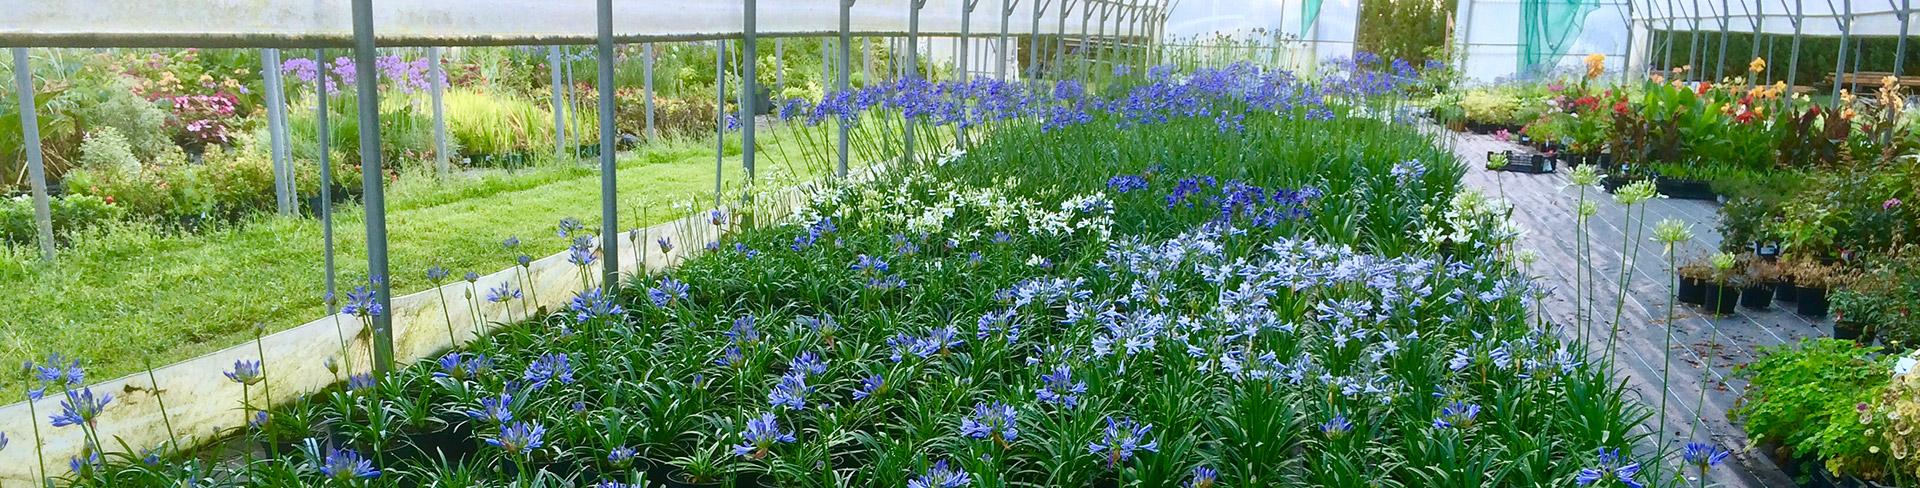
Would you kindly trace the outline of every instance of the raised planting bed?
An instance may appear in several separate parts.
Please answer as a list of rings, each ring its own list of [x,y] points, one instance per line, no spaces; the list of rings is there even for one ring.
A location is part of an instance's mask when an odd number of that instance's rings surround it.
[[[357,375],[365,362],[340,369],[345,384],[269,410],[260,425],[223,431],[269,447],[240,453],[203,453],[156,444],[152,456],[108,456],[98,465],[83,461],[66,482],[86,486],[170,486],[190,477],[198,484],[264,486],[581,486],[663,479],[742,486],[1256,486],[1287,481],[1324,487],[1362,478],[1396,486],[1557,485],[1592,467],[1661,462],[1623,442],[1641,415],[1614,374],[1537,328],[1527,314],[1531,286],[1497,238],[1511,209],[1459,186],[1466,168],[1417,131],[1344,116],[1337,105],[1250,112],[1234,87],[1259,86],[1319,94],[1278,75],[1236,69],[1189,87],[1169,76],[1138,93],[1186,93],[1215,113],[1245,113],[1228,131],[1216,119],[1169,108],[1164,122],[1121,124],[1136,113],[1089,112],[1076,124],[1010,117],[961,155],[891,169],[865,184],[824,186],[781,224],[732,232],[671,270],[600,284],[583,268],[579,294],[550,314],[521,312],[455,352],[408,364],[381,379]],[[243,362],[227,372],[247,399],[254,378],[322,366],[278,363],[269,355],[263,369]],[[219,403],[236,427],[262,417],[232,397],[177,399]],[[108,421],[49,427],[63,434],[115,431]],[[1121,107],[1025,94],[1042,107]],[[1498,438],[1559,447],[1552,450],[1505,448]],[[906,98],[953,91],[909,88],[887,96]],[[590,240],[568,256],[591,264]],[[36,462],[1,450],[8,467]],[[721,212],[710,219],[719,228],[739,218]],[[675,244],[639,239],[650,252]],[[1303,116],[1310,110],[1336,110],[1332,118]]]

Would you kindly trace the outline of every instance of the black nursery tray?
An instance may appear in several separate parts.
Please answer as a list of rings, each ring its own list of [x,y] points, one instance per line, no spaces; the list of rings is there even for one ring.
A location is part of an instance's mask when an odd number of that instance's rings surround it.
[[[1493,161],[1499,154],[1505,154],[1508,163],[1496,170],[1504,171],[1535,174],[1555,173],[1558,163],[1555,158],[1543,154],[1513,151],[1506,151],[1502,152],[1488,151],[1488,161]]]

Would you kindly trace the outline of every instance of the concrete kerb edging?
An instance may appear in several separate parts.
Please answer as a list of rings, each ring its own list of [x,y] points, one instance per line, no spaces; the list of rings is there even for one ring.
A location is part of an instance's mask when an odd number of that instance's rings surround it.
[[[90,385],[95,394],[112,394],[113,401],[98,417],[98,431],[107,450],[118,450],[119,441],[138,450],[163,445],[168,441],[167,420],[162,418],[157,398],[165,399],[167,415],[182,443],[218,440],[242,423],[242,394],[260,404],[263,392],[270,387],[274,400],[281,403],[333,386],[350,374],[341,355],[339,333],[346,336],[355,368],[363,372],[370,363],[366,355],[369,345],[359,319],[342,313],[310,321],[300,326],[263,337],[258,350],[252,341],[155,369],[152,382],[145,371]],[[563,309],[581,289],[580,269],[567,261],[566,251],[531,261],[524,284],[518,266],[487,274],[471,285],[457,276],[449,284],[392,299],[396,362],[405,365],[457,347],[448,340],[447,321],[450,316],[455,336],[464,342],[473,339],[477,327],[505,316],[511,306],[514,319],[524,318],[517,299],[498,305],[482,298],[486,289],[507,281],[513,288],[525,288],[529,308]],[[622,233],[618,255],[623,276],[664,269],[695,255],[720,237],[720,229],[710,223],[707,210],[684,218]],[[24,401],[0,407],[0,428],[13,442],[0,453],[0,488],[38,486],[39,464],[33,444],[34,424],[59,411],[63,395],[51,390],[31,407]],[[829,184],[847,184],[871,179],[874,171],[864,171],[841,183],[820,180],[791,187],[758,197],[753,206],[763,222],[775,222],[806,202],[807,194]],[[83,432],[77,427],[54,428],[43,423],[38,427],[49,472],[58,475],[83,451]],[[263,351],[265,358],[266,382],[244,389],[224,376],[236,360],[255,360]],[[651,243],[665,236],[676,245],[671,253],[663,253]],[[338,374],[325,368],[329,358],[341,366]],[[482,320],[475,320],[473,312],[476,301]],[[441,294],[444,290],[446,309],[443,313]]]

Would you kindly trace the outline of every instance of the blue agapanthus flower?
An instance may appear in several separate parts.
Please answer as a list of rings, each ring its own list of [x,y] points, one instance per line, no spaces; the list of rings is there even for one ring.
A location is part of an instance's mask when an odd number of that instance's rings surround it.
[[[544,446],[543,438],[546,430],[543,426],[523,421],[501,426],[499,436],[485,440],[490,445],[497,447],[510,454],[526,455]]]
[[[1685,463],[1697,467],[1703,474],[1714,466],[1719,465],[1730,455],[1730,451],[1713,444],[1702,442],[1690,442],[1685,445],[1682,454],[1682,458]]]
[[[528,382],[529,389],[538,390],[553,382],[557,382],[564,385],[571,385],[574,381],[573,370],[570,365],[570,354],[548,354],[542,355],[529,365],[522,379]]]
[[[556,236],[563,238],[568,238],[572,233],[585,228],[579,219],[572,217],[563,217],[557,225]]]
[[[805,383],[805,373],[800,371],[790,371],[782,375],[768,395],[768,400],[771,406],[776,407],[784,406],[796,410],[804,410],[806,406],[806,397],[812,388]]]
[[[821,359],[819,355],[811,351],[807,351],[800,354],[790,361],[789,368],[792,371],[796,371],[806,375],[820,375],[826,372],[827,364],[825,360]]]
[[[1207,466],[1197,466],[1193,469],[1190,481],[1186,485],[1187,488],[1212,488],[1216,485],[1218,473],[1215,469]]]
[[[980,440],[995,439],[1003,444],[1015,441],[1018,435],[1016,412],[1013,407],[1003,402],[996,401],[991,404],[984,402],[977,403],[972,414],[963,419],[960,428],[962,435]]]
[[[445,280],[450,274],[447,270],[438,265],[431,265],[426,271],[426,277],[433,283],[438,284]]]
[[[1042,375],[1043,386],[1035,392],[1037,399],[1044,403],[1058,404],[1070,408],[1077,408],[1079,395],[1085,394],[1087,387],[1085,382],[1073,382],[1071,369],[1065,365],[1058,365],[1050,373]]]
[[[862,380],[860,388],[853,393],[854,400],[862,400],[868,398],[881,392],[885,386],[885,380],[884,376],[877,374],[872,374]]]
[[[594,240],[594,236],[589,235],[576,238],[568,249],[568,262],[577,266],[588,266],[596,262],[600,255]]]
[[[737,318],[733,321],[730,329],[726,332],[726,336],[736,344],[749,345],[758,343],[762,336],[755,326],[756,320],[755,316],[750,313]]]
[[[1644,484],[1635,478],[1642,466],[1637,462],[1630,462],[1622,456],[1617,448],[1599,448],[1597,454],[1598,459],[1594,467],[1581,469],[1575,479],[1579,486],[1590,486],[1610,481],[1614,481],[1631,488],[1644,488]]]
[[[96,396],[89,387],[76,390],[68,390],[65,394],[65,399],[60,403],[61,411],[50,417],[51,425],[55,427],[62,427],[76,425],[91,425],[98,416],[112,400],[112,394],[104,393]]]
[[[570,310],[576,313],[576,319],[581,322],[586,322],[602,318],[617,318],[625,314],[624,308],[604,293],[601,288],[595,288],[576,295],[572,300],[569,306]]]
[[[319,472],[324,476],[335,481],[343,481],[371,479],[379,477],[382,472],[374,467],[371,460],[350,449],[334,449],[327,454],[321,464],[317,467]]]
[[[482,376],[491,373],[493,366],[492,360],[485,355],[477,354],[465,354],[458,352],[453,352],[445,355],[437,361],[440,369],[432,375],[436,378],[450,378],[463,380]]]
[[[1352,431],[1354,425],[1342,414],[1336,413],[1332,418],[1320,425],[1320,431],[1329,438],[1339,438]]]
[[[384,306],[376,300],[376,292],[365,286],[360,286],[349,292],[346,304],[341,308],[341,312],[363,318],[379,316],[384,313]]]
[[[1112,416],[1107,416],[1102,440],[1088,443],[1089,453],[1104,455],[1107,459],[1107,468],[1114,468],[1120,463],[1131,460],[1137,451],[1157,452],[1157,441],[1148,439],[1153,426],[1139,423],[1129,418],[1121,418],[1117,419]]]
[[[779,443],[789,443],[797,441],[791,432],[783,430],[774,414],[770,412],[762,412],[759,416],[749,420],[745,429],[740,434],[742,440],[741,444],[734,446],[734,454],[756,460],[765,456],[773,446]]]
[[[264,380],[262,369],[262,363],[259,361],[237,360],[234,364],[234,369],[223,373],[228,378],[233,382],[245,385],[254,385]]]
[[[517,288],[512,288],[508,282],[502,282],[496,288],[492,288],[487,291],[484,297],[487,301],[495,303],[501,303],[509,300],[523,298],[523,291]]]
[[[970,475],[963,470],[951,468],[946,460],[941,460],[935,462],[929,469],[920,476],[908,481],[908,488],[959,488],[969,485],[971,481]]]
[[[1479,405],[1466,403],[1461,401],[1454,401],[1443,408],[1438,418],[1434,420],[1433,427],[1437,429],[1458,428],[1466,428],[1471,426],[1481,409]]]
[[[347,386],[349,391],[356,392],[361,392],[373,388],[376,384],[374,377],[369,373],[360,373],[358,374],[350,375],[347,380]]]
[[[511,395],[504,393],[496,397],[482,398],[479,403],[481,409],[468,411],[467,416],[475,420],[504,425],[513,421],[514,417],[512,410],[513,400]]]
[[[657,307],[665,307],[677,300],[685,300],[689,295],[689,285],[670,277],[664,277],[658,285],[648,290],[649,300]]]
[[[607,457],[608,462],[614,466],[623,469],[631,466],[636,458],[637,454],[636,450],[630,447],[621,446],[610,451]]]

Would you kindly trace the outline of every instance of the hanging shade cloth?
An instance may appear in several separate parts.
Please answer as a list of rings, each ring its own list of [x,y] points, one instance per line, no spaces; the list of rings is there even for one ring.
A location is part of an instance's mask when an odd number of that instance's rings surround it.
[[[1567,52],[1574,40],[1578,38],[1586,19],[1598,6],[1597,0],[1524,0],[1521,5],[1523,25],[1521,38],[1518,69],[1520,73],[1537,73],[1552,69]]]
[[[1315,23],[1318,19],[1322,4],[1324,0],[1303,0],[1302,9],[1303,14],[1300,28],[1300,32],[1304,35]]]

